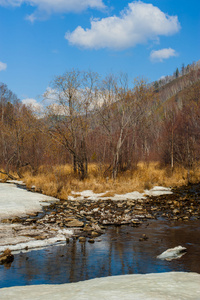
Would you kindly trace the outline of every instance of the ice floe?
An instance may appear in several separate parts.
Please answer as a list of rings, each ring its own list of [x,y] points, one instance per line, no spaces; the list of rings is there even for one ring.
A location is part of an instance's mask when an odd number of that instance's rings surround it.
[[[38,299],[47,300],[57,300],[55,299],[63,300],[67,299],[80,300],[94,300],[98,299],[105,300],[145,300],[170,300],[174,299],[183,300],[196,300],[200,299],[200,274],[195,273],[177,272],[171,272],[167,273],[146,274],[132,275],[126,275],[98,278],[86,281],[57,285],[20,286],[8,288],[3,288],[0,290],[1,300],[15,299],[20,300],[34,300]]]
[[[186,253],[187,249],[185,247],[178,245],[180,246],[177,246],[173,248],[168,249],[161,254],[157,256],[158,259],[171,261],[171,260],[180,258]]]

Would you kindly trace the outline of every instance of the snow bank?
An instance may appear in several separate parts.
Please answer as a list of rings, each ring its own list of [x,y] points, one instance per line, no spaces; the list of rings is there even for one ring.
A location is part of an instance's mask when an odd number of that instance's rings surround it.
[[[94,300],[98,299],[105,300],[109,299],[110,300],[163,300],[173,299],[186,300],[196,300],[200,299],[200,274],[179,272],[171,272],[169,273],[163,273],[139,275],[132,275],[114,276],[74,283],[58,285],[44,285],[4,288],[0,290],[1,300],[13,299],[22,300],[34,300],[38,299],[47,300],[53,300],[57,299],[62,300],[70,299],[77,300],[79,299],[84,300]]]
[[[97,194],[90,190],[86,190],[81,192],[72,192],[72,194],[73,195],[68,197],[68,200],[91,200],[96,201],[100,199],[103,200],[109,200],[107,199],[116,200],[131,200],[146,199],[146,196],[156,196],[168,194],[172,194],[172,192],[170,188],[166,188],[161,186],[156,186],[150,190],[145,190],[144,193],[142,193],[135,191],[129,193],[123,194],[115,194],[114,196],[104,197],[104,194],[105,196],[107,192]],[[75,196],[73,196],[74,193]]]
[[[15,184],[9,183],[10,184],[4,183],[0,183],[0,220],[4,218],[14,217],[15,216],[24,216],[30,213],[42,211],[42,206],[46,206],[53,202],[58,201],[58,199],[41,194],[37,193],[30,192],[24,189],[18,188]]]

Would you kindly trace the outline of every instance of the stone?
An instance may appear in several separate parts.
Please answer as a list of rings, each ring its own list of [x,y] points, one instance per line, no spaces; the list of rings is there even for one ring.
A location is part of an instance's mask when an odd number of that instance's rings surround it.
[[[13,262],[14,258],[14,254],[13,256],[10,250],[11,249],[6,249],[0,257],[0,265],[5,264],[7,264]]]
[[[83,231],[93,231],[93,227],[87,224],[86,224],[83,229]]]
[[[76,219],[73,220],[65,224],[66,227],[83,227],[84,226],[84,222],[80,221]]]
[[[98,232],[94,231],[92,231],[91,234],[92,237],[98,237],[100,234]]]
[[[145,235],[147,234],[143,234],[141,238],[139,238],[139,241],[147,241],[149,238]]]
[[[86,240],[86,238],[84,237],[79,237],[79,242],[85,242]]]
[[[0,221],[2,222],[0,223],[12,223],[12,220],[10,219],[4,219]]]
[[[39,236],[35,236],[33,237],[37,240],[42,240],[46,239],[46,236],[38,235]]]
[[[95,242],[94,239],[89,239],[88,242],[90,243],[94,243]]]

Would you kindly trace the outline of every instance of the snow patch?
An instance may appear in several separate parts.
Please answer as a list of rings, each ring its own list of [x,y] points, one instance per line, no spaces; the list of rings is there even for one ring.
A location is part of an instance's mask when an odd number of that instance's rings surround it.
[[[37,299],[50,300],[48,299],[55,300],[57,299],[62,300],[68,299],[79,300],[94,300],[98,299],[107,300],[107,299],[114,300],[160,300],[167,300],[171,299],[188,300],[200,299],[200,274],[195,273],[177,272],[171,272],[167,273],[146,274],[132,275],[127,275],[115,276],[100,278],[74,283],[55,285],[20,286],[8,288],[1,288],[1,300],[13,299],[22,300],[33,300]]]
[[[108,199],[116,201],[119,200],[131,200],[146,199],[146,196],[156,196],[168,194],[172,194],[172,192],[170,188],[166,188],[161,186],[156,186],[150,190],[145,190],[144,193],[142,193],[135,191],[129,193],[123,194],[115,194],[114,196],[108,197],[104,197],[105,194],[106,196],[107,191],[104,193],[98,193],[100,194],[95,193],[91,190],[87,190],[80,192],[72,192],[72,195],[68,197],[68,200],[91,200],[96,201],[101,199],[102,200],[108,200]]]
[[[30,213],[42,211],[42,207],[50,205],[53,202],[59,201],[58,199],[41,194],[28,191],[24,189],[20,188],[19,188],[13,183],[0,183],[0,219],[18,216],[22,217]]]

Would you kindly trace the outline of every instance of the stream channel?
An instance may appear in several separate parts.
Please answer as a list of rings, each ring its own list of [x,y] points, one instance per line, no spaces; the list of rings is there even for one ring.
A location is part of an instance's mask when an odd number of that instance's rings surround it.
[[[25,285],[50,284],[58,284],[76,282],[101,277],[118,275],[156,273],[175,271],[192,272],[200,273],[200,219],[198,214],[196,217],[185,220],[177,220],[167,219],[160,216],[156,219],[151,219],[144,222],[138,227],[132,227],[131,225],[111,226],[107,226],[105,233],[98,237],[93,244],[88,242],[82,243],[75,239],[71,238],[69,243],[59,244],[38,250],[24,251],[14,255],[14,261],[9,265],[0,265],[0,288],[7,287]],[[179,245],[187,248],[187,252],[180,258],[169,261],[157,259],[157,256],[167,249],[175,247]],[[190,196],[196,201],[196,208],[199,212],[200,189],[200,185],[198,184],[185,189],[179,189],[177,196],[172,196],[178,198],[185,195]],[[141,241],[141,237],[145,234],[147,239]]]

